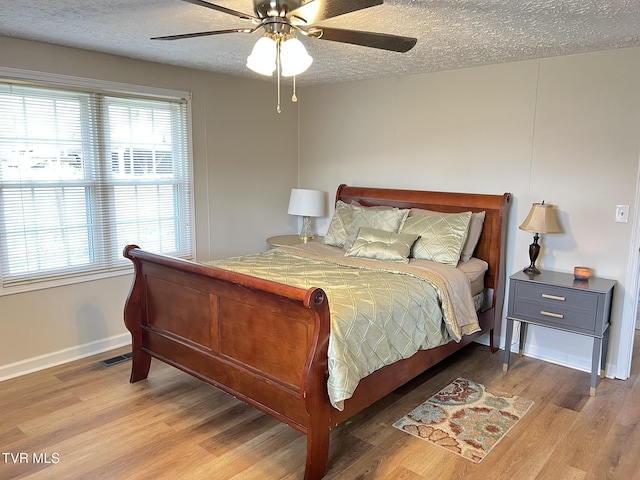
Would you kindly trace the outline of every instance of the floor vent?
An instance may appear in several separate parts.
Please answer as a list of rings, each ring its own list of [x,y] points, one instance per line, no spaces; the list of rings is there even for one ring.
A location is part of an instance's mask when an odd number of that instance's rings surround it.
[[[107,367],[110,366],[129,360],[132,358],[132,353],[130,352],[122,355],[120,355],[101,361],[100,363]]]

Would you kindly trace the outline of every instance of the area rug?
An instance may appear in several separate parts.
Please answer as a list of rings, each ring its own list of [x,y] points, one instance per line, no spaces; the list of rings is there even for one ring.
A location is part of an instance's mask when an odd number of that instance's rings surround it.
[[[458,378],[401,419],[394,423],[394,427],[453,452],[476,463],[480,463],[486,456],[529,410],[534,402],[503,393],[491,392],[482,385],[464,378]]]

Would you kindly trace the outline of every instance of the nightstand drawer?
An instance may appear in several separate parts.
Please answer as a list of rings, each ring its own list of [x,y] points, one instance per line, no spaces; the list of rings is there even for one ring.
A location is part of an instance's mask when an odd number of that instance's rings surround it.
[[[598,301],[598,295],[591,292],[526,282],[516,282],[516,289],[515,293],[517,299],[524,299],[541,303],[541,307],[571,309],[588,310],[593,311],[596,309]]]
[[[594,333],[596,328],[596,313],[595,308],[591,310],[587,310],[570,306],[566,304],[554,303],[517,297],[513,303],[513,309],[508,315],[525,319],[535,323],[552,326],[563,329],[576,330],[580,330],[586,333]]]

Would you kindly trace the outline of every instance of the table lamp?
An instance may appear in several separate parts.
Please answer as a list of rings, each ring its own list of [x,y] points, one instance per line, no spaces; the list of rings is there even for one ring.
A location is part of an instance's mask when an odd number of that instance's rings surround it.
[[[295,215],[303,217],[303,222],[302,229],[299,236],[300,240],[305,243],[314,239],[314,235],[311,229],[311,222],[310,217],[321,217],[325,215],[325,192],[316,190],[304,189],[292,189],[291,192],[288,210],[288,214]]]
[[[540,250],[540,246],[538,242],[539,238],[539,234],[556,233],[561,233],[562,230],[558,223],[555,208],[550,204],[543,203],[534,203],[531,208],[528,215],[519,227],[522,230],[534,233],[533,242],[529,247],[530,265],[522,271],[528,274],[539,274],[540,270],[536,267],[535,263],[538,257]]]

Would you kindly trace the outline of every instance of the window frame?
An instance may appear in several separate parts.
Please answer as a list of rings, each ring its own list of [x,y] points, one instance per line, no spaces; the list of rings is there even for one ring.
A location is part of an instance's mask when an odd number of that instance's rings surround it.
[[[188,200],[190,204],[189,233],[191,237],[191,254],[195,256],[196,247],[194,174],[193,167],[191,92],[184,91],[115,82],[43,72],[0,67],[0,79],[27,86],[48,87],[71,90],[75,89],[110,95],[125,96],[129,95],[138,99],[161,100],[180,100],[186,103],[186,134],[187,166],[189,177],[189,193]],[[34,282],[3,286],[0,281],[0,296],[15,294],[88,282],[131,274],[133,270],[132,264],[125,264],[109,270],[63,275],[54,278],[39,280]]]

